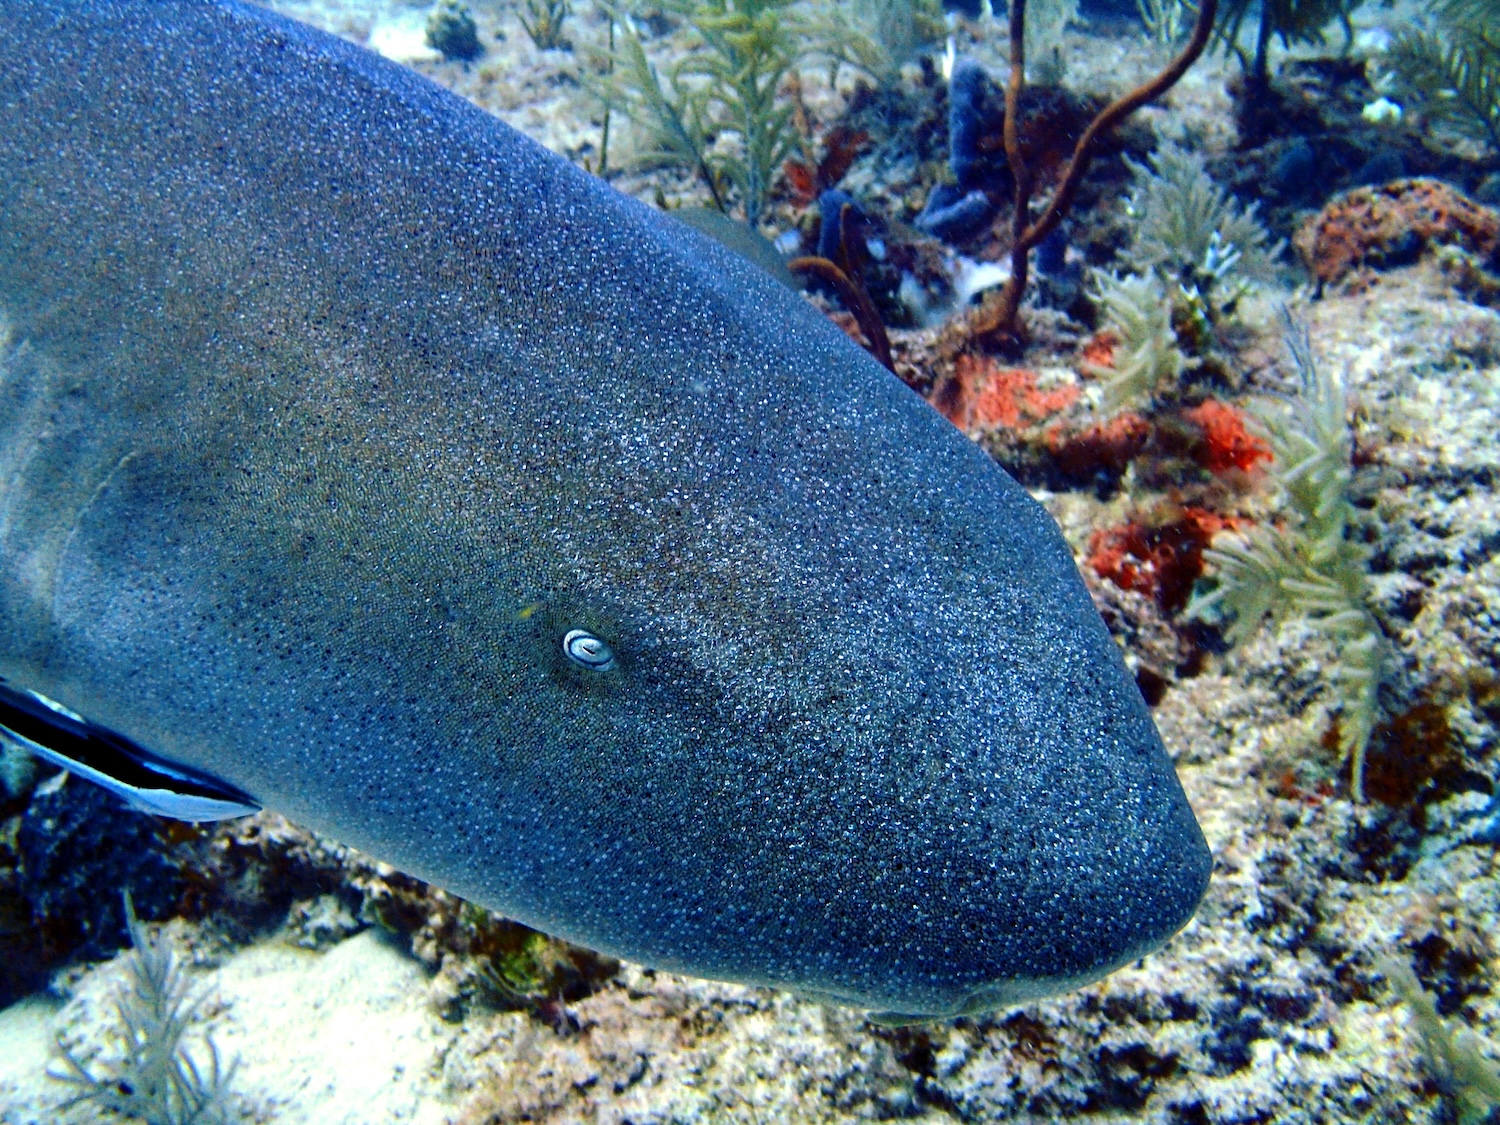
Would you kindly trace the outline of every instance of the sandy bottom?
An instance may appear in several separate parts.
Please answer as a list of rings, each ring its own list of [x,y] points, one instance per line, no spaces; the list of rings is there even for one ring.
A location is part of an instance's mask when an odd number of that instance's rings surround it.
[[[280,1125],[379,1125],[386,1122],[435,1123],[447,1120],[454,1107],[443,1094],[442,1061],[457,1032],[435,1015],[422,982],[423,970],[373,929],[319,954],[270,939],[233,952],[212,974],[200,974],[204,1022],[224,1059],[239,1059],[232,1087],[246,1120],[274,1120]],[[32,998],[0,1011],[0,1123],[88,1121],[94,1117],[86,1105],[58,1116],[57,1107],[72,1090],[46,1074],[60,1028],[79,1056],[101,1073],[111,1051],[104,1034],[122,963],[119,958],[90,970],[66,1005],[45,997]],[[188,1045],[200,1062],[207,1057],[200,1037],[189,1036]]]

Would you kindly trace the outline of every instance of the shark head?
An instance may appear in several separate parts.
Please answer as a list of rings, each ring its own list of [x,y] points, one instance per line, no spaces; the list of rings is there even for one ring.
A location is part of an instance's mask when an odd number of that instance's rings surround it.
[[[30,743],[62,734],[104,779],[131,771],[137,803],[213,816],[262,804],[537,928],[658,967],[794,990],[911,1019],[975,1012],[1083,983],[1161,944],[1189,918],[1208,881],[1210,855],[1156,729],[1051,520],[994,462],[793,293],[685,228],[649,211],[424,80],[350,46],[245,5],[120,0],[59,23],[51,5],[15,0],[0,15],[0,72],[15,94],[0,104],[0,314],[26,346],[4,352],[0,433],[0,672]],[[87,58],[95,83],[71,79],[76,58]]]

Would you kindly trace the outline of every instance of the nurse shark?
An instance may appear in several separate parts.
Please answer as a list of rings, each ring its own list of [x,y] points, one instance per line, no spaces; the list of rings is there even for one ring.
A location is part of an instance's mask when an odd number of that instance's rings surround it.
[[[683,225],[624,196],[422,77],[327,35],[231,0],[6,0],[0,12],[0,721],[18,740],[150,809],[198,820],[268,808],[540,930],[663,969],[780,988],[913,1020],[976,1012],[1079,985],[1157,947],[1189,919],[1208,882],[1210,854],[1152,721],[1049,516],[984,453],[784,286]]]

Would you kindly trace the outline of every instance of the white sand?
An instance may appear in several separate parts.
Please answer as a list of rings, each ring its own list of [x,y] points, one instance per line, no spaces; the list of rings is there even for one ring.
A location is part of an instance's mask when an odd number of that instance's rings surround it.
[[[55,1021],[62,1005],[51,997],[36,995],[0,1010],[0,1121],[7,1125],[22,1125],[46,1119],[36,1102],[26,1094],[45,1080],[40,1078],[52,1054]]]
[[[333,1125],[385,1122],[442,1122],[450,1109],[438,1096],[440,1057],[455,1033],[433,1011],[422,983],[423,969],[372,929],[319,954],[272,941],[250,947],[233,956],[216,976],[216,988],[229,1010],[216,1024],[215,1039],[226,1056],[240,1056],[236,1087],[243,1093],[274,1108],[276,1122]]]
[[[232,1088],[250,1120],[273,1120],[279,1125],[368,1125],[444,1122],[455,1108],[442,1092],[441,1064],[458,1030],[442,1021],[431,1007],[420,966],[372,929],[317,954],[271,938],[233,953],[216,972],[195,973],[195,988],[205,997],[204,1022],[224,1059],[239,1058]],[[60,1115],[55,1109],[71,1090],[46,1075],[56,1028],[65,1028],[80,1058],[91,1061],[100,1052],[120,959],[90,971],[66,1006],[34,997],[0,1012],[0,1124],[91,1121],[88,1106]],[[200,1037],[189,1035],[187,1043],[200,1063],[207,1057]]]

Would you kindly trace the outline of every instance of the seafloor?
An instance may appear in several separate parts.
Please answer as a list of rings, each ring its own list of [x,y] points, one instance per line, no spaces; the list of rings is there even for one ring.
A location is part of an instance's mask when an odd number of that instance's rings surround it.
[[[1341,760],[1330,673],[1344,654],[1304,618],[1232,645],[1182,616],[1182,602],[1203,565],[1192,512],[1274,520],[1275,490],[1263,458],[1208,475],[1162,435],[1100,467],[1066,461],[1045,426],[1086,422],[1093,323],[1076,306],[1032,311],[1030,347],[1006,354],[963,345],[964,309],[938,324],[892,331],[897,368],[1020,475],[1058,519],[1143,686],[1216,859],[1212,885],[1195,919],[1160,952],[1072,995],[949,1024],[899,1029],[786,995],[658,973],[547,942],[266,814],[205,830],[164,825],[118,807],[88,786],[8,764],[0,806],[0,1103],[3,1123],[90,1122],[102,1114],[60,1078],[59,1041],[99,1076],[122,1052],[113,1006],[126,968],[118,893],[128,886],[146,923],[185,958],[201,1002],[187,1045],[206,1064],[206,1035],[232,1070],[230,1119],[282,1123],[586,1121],[1117,1120],[1164,1122],[1481,1121],[1500,1103],[1500,1006],[1496,1000],[1496,724],[1500,717],[1500,307],[1500,282],[1437,235],[1315,286],[1316,261],[1285,250],[1274,278],[1242,299],[1213,394],[1236,411],[1289,385],[1280,305],[1306,328],[1316,362],[1344,382],[1354,439],[1350,491],[1370,545],[1369,598],[1389,648],[1362,803]],[[573,160],[597,161],[600,113],[579,84],[579,49],[534,50],[509,4],[474,0],[485,58],[446,63],[421,42],[428,7],[385,0],[281,0],[277,8],[408,62]],[[1291,141],[1274,122],[1250,145],[1235,60],[1211,53],[1166,100],[1134,117],[1123,147],[1142,155],[1164,137],[1206,154],[1210,171],[1288,236],[1330,201],[1318,186],[1268,189],[1270,166]],[[932,180],[932,156],[898,135],[942,128],[941,81],[909,67],[897,105],[929,110],[874,140],[840,185],[888,223],[909,222]],[[1341,37],[1272,57],[1277,81],[1330,119],[1404,9],[1364,6],[1351,54],[1334,59]],[[1082,92],[1115,92],[1161,63],[1161,53],[1127,20],[1098,15],[1065,37],[1065,82]],[[801,94],[819,132],[860,109],[856,83],[809,67]],[[648,202],[703,204],[703,190],[676,172],[624,172],[614,182]],[[1485,155],[1437,135],[1419,142],[1457,162],[1447,179],[1484,199]],[[999,24],[958,24],[958,49],[1003,73]],[[1119,243],[1125,219],[1096,191],[1089,237]],[[567,24],[575,48],[603,37],[604,17],[581,3]],[[809,223],[785,190],[773,198],[766,233]],[[1407,965],[1436,1008],[1425,1017],[1390,984]]]

